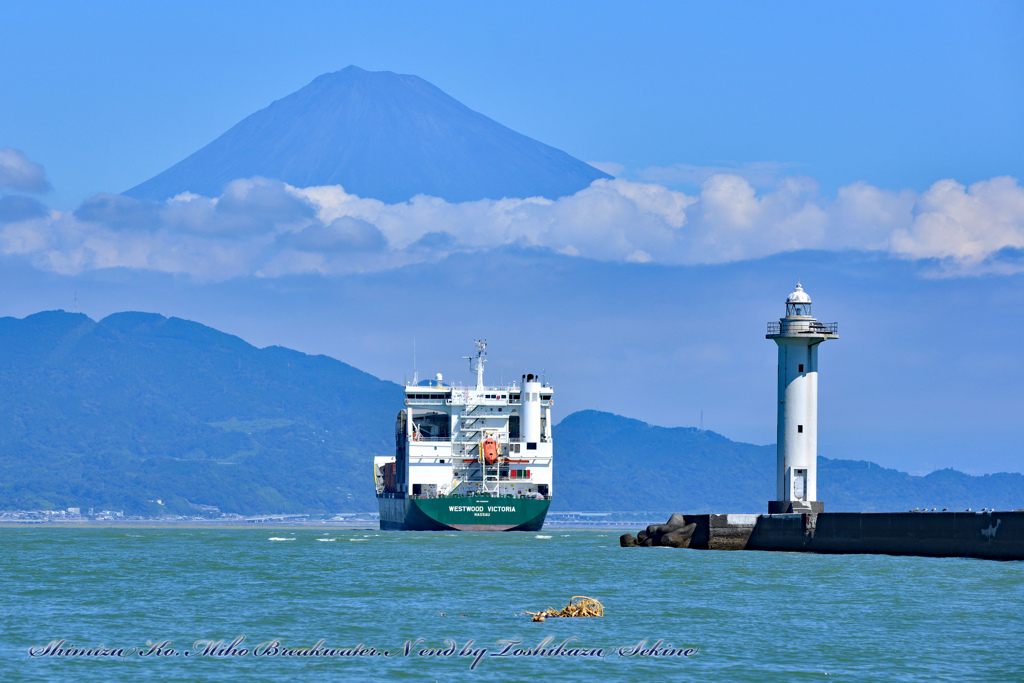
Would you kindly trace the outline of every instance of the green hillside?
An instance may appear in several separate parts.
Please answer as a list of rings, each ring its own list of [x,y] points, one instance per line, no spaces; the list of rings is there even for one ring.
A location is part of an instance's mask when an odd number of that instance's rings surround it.
[[[663,428],[608,413],[588,410],[574,413],[557,425],[555,431],[557,497],[553,502],[554,510],[634,510],[700,512],[716,511],[759,512],[774,491],[775,448],[733,442],[718,434],[693,428]]]
[[[41,509],[71,506],[122,509],[127,513],[194,512],[190,504],[213,505],[225,511],[245,513],[366,510],[374,507],[370,462],[372,455],[393,452],[394,415],[403,398],[401,388],[325,356],[310,356],[279,347],[257,349],[238,338],[192,322],[145,313],[119,313],[96,322],[83,315],[55,311],[0,322],[0,508]]]
[[[686,513],[717,512],[767,512],[767,501],[775,496],[776,445],[760,446],[733,442],[716,433],[689,428],[663,428],[608,413],[583,411],[568,416],[555,428],[557,497],[551,509],[589,511],[621,510],[676,511]],[[829,511],[898,511],[922,507],[959,510],[980,508],[1015,509],[1024,507],[1024,475],[1004,473],[976,477],[948,469],[917,477],[865,461],[832,460],[819,456],[818,493]]]

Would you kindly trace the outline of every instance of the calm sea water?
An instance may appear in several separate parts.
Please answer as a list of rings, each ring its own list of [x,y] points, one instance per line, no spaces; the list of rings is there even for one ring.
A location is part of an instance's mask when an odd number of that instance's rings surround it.
[[[3,681],[233,680],[268,681],[361,679],[454,680],[688,680],[781,681],[1024,680],[1024,564],[975,560],[618,548],[617,532],[549,530],[537,534],[429,533],[305,529],[117,529],[0,528],[0,667]],[[124,658],[29,657],[29,647],[43,647],[58,638],[68,646],[150,649],[147,643],[169,641],[176,654],[128,655]],[[605,618],[529,621],[521,612],[565,604],[573,594],[599,598],[607,608]],[[390,655],[313,657],[254,656],[253,649],[276,639],[284,647],[352,648],[361,644]],[[519,649],[537,646],[548,635],[575,648],[604,649],[605,656],[499,656],[503,640],[522,639]],[[241,635],[249,652],[239,656],[201,656],[192,649],[198,639],[230,642]],[[698,650],[689,656],[624,656],[640,642]],[[446,648],[445,639],[456,642],[453,655],[420,656],[423,647]],[[471,650],[487,650],[472,671],[474,656],[459,654],[472,639]],[[405,642],[422,640],[405,656]]]

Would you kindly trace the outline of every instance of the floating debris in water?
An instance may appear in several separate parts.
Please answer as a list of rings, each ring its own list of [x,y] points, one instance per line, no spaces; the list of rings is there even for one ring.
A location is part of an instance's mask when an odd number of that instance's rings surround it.
[[[567,606],[560,611],[550,607],[540,612],[532,612],[526,611],[525,614],[531,615],[531,622],[544,622],[547,618],[560,617],[604,617],[604,607],[598,600],[585,596],[573,596]]]

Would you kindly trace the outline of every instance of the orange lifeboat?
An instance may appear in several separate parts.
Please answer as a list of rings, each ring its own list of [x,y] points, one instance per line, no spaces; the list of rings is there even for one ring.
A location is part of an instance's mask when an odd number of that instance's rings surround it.
[[[487,438],[482,444],[482,449],[484,460],[487,464],[495,464],[499,458],[499,450],[497,442],[491,438]]]

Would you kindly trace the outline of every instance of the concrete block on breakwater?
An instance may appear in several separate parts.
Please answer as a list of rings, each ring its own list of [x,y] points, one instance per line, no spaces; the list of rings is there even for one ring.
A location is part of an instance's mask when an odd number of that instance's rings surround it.
[[[852,554],[878,554],[944,557],[968,557],[1003,560],[1024,560],[1024,511],[976,512],[833,513],[773,514],[764,515],[742,514],[678,515],[680,522],[694,526],[687,543],[683,547],[718,550],[750,550]],[[670,545],[659,541],[667,535],[664,531],[660,536],[650,527],[641,534],[647,542],[634,541],[633,545]],[[631,545],[626,534],[620,541],[623,546]]]

